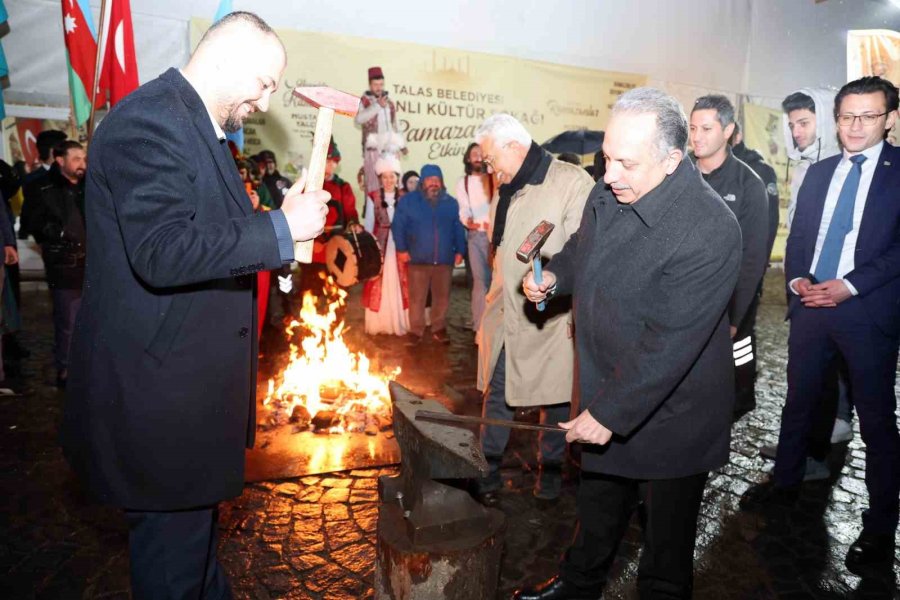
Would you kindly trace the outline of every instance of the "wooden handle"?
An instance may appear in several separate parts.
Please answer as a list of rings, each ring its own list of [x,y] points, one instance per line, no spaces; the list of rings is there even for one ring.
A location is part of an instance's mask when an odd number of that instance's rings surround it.
[[[323,188],[326,161],[331,138],[334,114],[334,110],[326,107],[319,107],[318,112],[311,156],[307,169],[307,179],[304,191],[309,192],[319,191]],[[311,263],[313,252],[313,239],[303,242],[296,242],[294,249],[296,262]]]

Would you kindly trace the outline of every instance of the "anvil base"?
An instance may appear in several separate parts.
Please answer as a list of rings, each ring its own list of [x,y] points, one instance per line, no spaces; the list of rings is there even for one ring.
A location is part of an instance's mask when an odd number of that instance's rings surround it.
[[[375,600],[461,600],[488,599],[496,597],[503,543],[502,534],[505,522],[503,512],[489,509],[489,521],[486,527],[465,537],[456,536],[437,543],[415,546],[409,536],[401,507],[395,503],[381,503],[379,509],[375,579]]]

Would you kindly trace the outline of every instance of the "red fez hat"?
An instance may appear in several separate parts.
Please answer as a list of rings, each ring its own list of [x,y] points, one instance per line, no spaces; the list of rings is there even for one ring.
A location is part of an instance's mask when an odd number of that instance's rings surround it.
[[[368,70],[368,78],[371,82],[371,80],[380,79],[384,79],[384,75],[381,67],[375,66],[377,67],[370,67]]]

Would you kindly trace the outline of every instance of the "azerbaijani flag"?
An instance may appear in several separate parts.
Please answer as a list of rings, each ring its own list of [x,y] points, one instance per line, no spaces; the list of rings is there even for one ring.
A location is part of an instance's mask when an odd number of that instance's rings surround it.
[[[88,120],[91,112],[90,91],[95,88],[94,78],[96,65],[97,51],[96,33],[93,24],[88,0],[62,0],[61,2],[70,89],[76,124],[81,125]],[[105,103],[105,94],[98,91],[95,100],[95,107]]]

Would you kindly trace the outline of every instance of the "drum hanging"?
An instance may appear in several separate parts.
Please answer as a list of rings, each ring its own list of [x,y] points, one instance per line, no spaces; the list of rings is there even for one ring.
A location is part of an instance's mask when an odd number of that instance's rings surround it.
[[[370,233],[364,231],[359,233],[347,232],[333,237],[326,243],[326,255],[325,259],[328,272],[333,276],[339,286],[348,287],[376,276],[380,274],[382,266],[381,253],[376,240]]]

